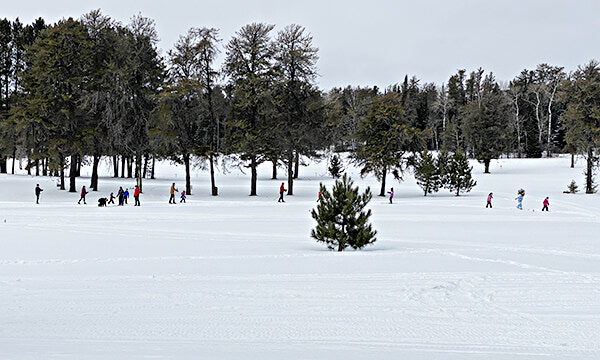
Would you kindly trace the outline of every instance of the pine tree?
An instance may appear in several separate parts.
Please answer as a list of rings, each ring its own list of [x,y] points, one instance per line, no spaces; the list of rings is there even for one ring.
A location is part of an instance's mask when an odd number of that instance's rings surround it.
[[[476,185],[476,181],[473,180],[471,176],[472,169],[469,165],[467,158],[462,152],[458,151],[454,155],[451,160],[449,166],[449,175],[447,187],[450,191],[455,192],[456,196],[459,196],[461,191],[464,192],[468,192]]]
[[[415,176],[417,183],[424,191],[424,197],[433,192],[437,192],[441,184],[441,178],[437,164],[431,153],[425,149],[421,154],[415,165]]]
[[[447,151],[443,150],[439,152],[436,161],[436,166],[438,174],[439,174],[440,188],[447,187],[449,182],[450,164],[451,158],[450,160],[450,155]]]
[[[578,187],[576,184],[575,180],[572,180],[570,184],[568,185],[568,189],[562,193],[567,193],[574,194],[578,192]]]
[[[325,243],[330,250],[342,251],[348,247],[359,249],[376,241],[376,232],[368,221],[372,210],[364,210],[373,195],[368,187],[363,194],[359,194],[359,187],[353,187],[352,181],[345,173],[341,180],[337,180],[331,193],[320,183],[320,189],[321,195],[319,203],[316,209],[311,210],[311,215],[317,222],[317,227],[311,230],[311,236],[319,242]]]
[[[328,169],[333,178],[339,178],[344,171],[344,169],[341,161],[338,155],[334,155],[332,159],[331,158],[331,163],[329,169]]]

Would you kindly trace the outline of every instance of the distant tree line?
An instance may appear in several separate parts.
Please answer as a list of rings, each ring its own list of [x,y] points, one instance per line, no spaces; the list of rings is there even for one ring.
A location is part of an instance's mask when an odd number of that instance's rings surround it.
[[[215,28],[191,28],[162,58],[157,47],[157,34],[153,20],[137,15],[126,26],[95,10],[77,19],[68,18],[49,25],[41,18],[28,25],[5,19],[0,21],[0,173],[15,172],[14,165],[8,170],[8,159],[26,159],[28,174],[58,176],[61,188],[76,191],[75,183],[82,164],[92,164],[91,188],[98,191],[98,166],[102,158],[111,158],[114,177],[135,178],[141,188],[144,177],[154,178],[154,161],[167,159],[185,165],[187,194],[191,194],[191,168],[201,163],[211,171],[211,195],[219,195],[215,174],[220,167],[237,166],[250,172],[250,195],[257,195],[257,166],[270,161],[275,179],[279,168],[284,167],[289,195],[293,195],[294,183],[304,159],[322,156],[325,150],[348,151],[363,175],[373,173],[381,182],[380,195],[384,195],[388,174],[399,180],[414,163],[411,159],[425,150],[442,150],[471,157],[483,163],[488,173],[491,160],[504,156],[536,158],[564,152],[586,156],[586,192],[592,192],[600,138],[600,65],[593,60],[568,75],[562,67],[541,64],[534,70],[524,70],[507,84],[499,84],[491,72],[460,70],[442,85],[422,84],[415,76],[385,89],[350,86],[323,91],[316,86],[318,51],[305,27],[291,24],[275,33],[273,24],[256,23],[243,26],[225,45]],[[226,54],[222,66],[215,63],[220,52]]]

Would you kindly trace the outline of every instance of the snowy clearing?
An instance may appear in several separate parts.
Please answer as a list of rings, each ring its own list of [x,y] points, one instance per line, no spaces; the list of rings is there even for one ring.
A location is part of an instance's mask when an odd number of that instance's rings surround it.
[[[134,179],[100,178],[100,192],[88,194],[88,205],[77,205],[79,194],[59,191],[51,178],[0,174],[0,359],[131,359],[146,358],[285,359],[600,359],[600,195],[562,194],[572,178],[582,187],[582,160],[571,170],[569,158],[494,160],[490,175],[483,175],[483,166],[473,162],[476,187],[471,193],[457,198],[445,190],[425,198],[410,174],[405,182],[387,181],[396,191],[393,205],[376,195],[371,203],[373,227],[378,231],[376,244],[361,251],[331,252],[308,236],[314,223],[308,211],[315,206],[319,181],[331,185],[324,161],[301,169],[301,179],[295,182],[295,196],[287,197],[285,205],[276,203],[281,180],[270,180],[270,163],[259,168],[258,197],[249,197],[250,179],[237,171],[217,177],[220,197],[210,197],[208,173],[199,171],[193,175],[194,194],[186,204],[168,205],[169,187],[174,180],[181,191],[184,187],[184,168],[161,163],[156,180],[145,180],[140,208],[132,206],[97,208],[97,199],[124,186],[132,190]],[[360,179],[355,168],[349,170],[356,184],[378,193],[379,185],[373,177]],[[523,212],[516,209],[515,198],[518,188],[526,189]],[[35,205],[34,184],[44,188],[40,205]],[[494,209],[485,209],[486,195],[494,191]],[[550,196],[550,213],[541,213],[543,197]],[[90,185],[84,168],[78,187]],[[109,164],[104,164],[104,174],[109,174]]]

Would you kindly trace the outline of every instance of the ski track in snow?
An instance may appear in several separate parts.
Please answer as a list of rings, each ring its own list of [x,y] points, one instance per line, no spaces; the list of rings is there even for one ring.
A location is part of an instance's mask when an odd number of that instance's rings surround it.
[[[87,206],[76,206],[78,195],[55,191],[49,179],[0,176],[0,222],[0,280],[0,359],[34,359],[60,357],[68,359],[207,358],[230,359],[249,358],[444,359],[600,359],[600,248],[597,235],[600,223],[599,196],[565,195],[559,193],[582,168],[568,169],[568,157],[557,159],[497,161],[492,175],[481,175],[481,165],[473,163],[478,186],[471,194],[458,198],[442,193],[424,198],[412,180],[393,185],[397,192],[393,206],[374,199],[371,204],[378,242],[362,251],[331,252],[308,237],[313,222],[308,213],[315,204],[316,189],[321,181],[329,186],[333,181],[317,176],[295,182],[296,195],[283,204],[276,204],[278,182],[268,180],[269,166],[263,167],[259,189],[274,190],[256,198],[247,197],[248,177],[229,175],[218,179],[222,195],[215,199],[197,192],[209,186],[205,175],[193,177],[196,193],[186,205],[167,205],[169,184],[177,178],[146,182],[141,207],[95,207],[96,194],[90,194]],[[46,189],[41,206],[31,205],[31,192],[37,181]],[[514,194],[519,187],[526,188],[525,211],[515,210]],[[354,176],[357,185],[379,189],[375,180]],[[538,203],[549,194],[551,213],[538,212]],[[495,191],[494,210],[484,209],[487,192]],[[324,162],[307,168],[306,173],[324,174]],[[100,180],[113,188],[129,180],[105,178]],[[178,170],[164,163],[157,173],[173,174]]]

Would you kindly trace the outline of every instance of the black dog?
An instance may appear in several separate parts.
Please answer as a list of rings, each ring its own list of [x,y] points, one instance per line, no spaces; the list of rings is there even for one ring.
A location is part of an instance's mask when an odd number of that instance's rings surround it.
[[[98,201],[98,206],[101,207],[106,207],[107,205],[108,199],[106,198],[99,198]]]

